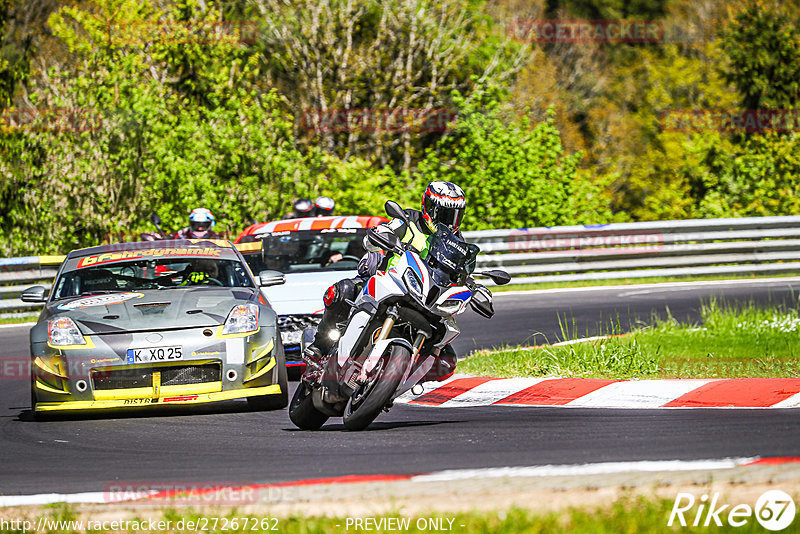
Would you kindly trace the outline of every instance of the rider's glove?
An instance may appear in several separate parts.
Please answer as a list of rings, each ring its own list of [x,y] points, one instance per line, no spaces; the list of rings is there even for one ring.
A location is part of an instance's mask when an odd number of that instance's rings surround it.
[[[359,278],[368,279],[376,273],[384,257],[383,255],[378,252],[367,252],[360,261],[357,269]]]

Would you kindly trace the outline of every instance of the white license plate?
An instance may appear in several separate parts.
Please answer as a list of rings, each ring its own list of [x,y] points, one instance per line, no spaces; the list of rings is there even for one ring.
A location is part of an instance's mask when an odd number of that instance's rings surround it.
[[[282,342],[284,346],[299,344],[301,343],[303,331],[301,330],[294,330],[290,331],[282,330],[280,332]]]
[[[183,360],[182,347],[179,346],[161,347],[137,348],[127,349],[127,363],[131,364],[142,363]]]

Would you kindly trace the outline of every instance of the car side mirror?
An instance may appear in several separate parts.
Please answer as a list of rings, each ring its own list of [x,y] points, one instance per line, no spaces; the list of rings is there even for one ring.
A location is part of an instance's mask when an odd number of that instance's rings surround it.
[[[264,270],[259,273],[259,285],[262,287],[280,285],[285,283],[285,275],[279,271],[271,270]]]
[[[47,297],[46,296],[46,288],[42,286],[34,286],[24,290],[21,295],[21,299],[23,302],[36,303],[45,302]]]

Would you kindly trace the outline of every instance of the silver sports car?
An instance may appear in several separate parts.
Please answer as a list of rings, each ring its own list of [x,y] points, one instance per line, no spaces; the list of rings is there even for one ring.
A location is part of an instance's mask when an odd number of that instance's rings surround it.
[[[258,287],[283,283],[283,274],[267,270],[254,277],[241,254],[229,242],[216,240],[176,240],[108,245],[70,252],[61,266],[48,296],[42,285],[25,290],[22,300],[47,302],[37,324],[30,330],[31,364],[31,402],[34,415],[50,412],[193,404],[243,398],[255,409],[278,409],[287,406],[287,380],[283,349],[276,322],[276,315]]]

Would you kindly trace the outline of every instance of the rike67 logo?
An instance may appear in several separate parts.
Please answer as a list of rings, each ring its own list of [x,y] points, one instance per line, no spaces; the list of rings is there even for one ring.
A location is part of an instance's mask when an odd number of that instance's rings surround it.
[[[709,502],[709,495],[703,494],[698,500],[691,493],[678,493],[671,511],[667,525],[671,527],[677,522],[680,526],[707,527],[713,525],[720,527],[725,523],[732,527],[741,527],[746,525],[754,519],[764,528],[770,531],[780,531],[791,525],[795,517],[796,509],[794,501],[791,496],[781,490],[768,490],[757,499],[754,508],[747,504],[740,504],[733,506],[720,503],[719,493],[714,493]]]

